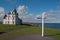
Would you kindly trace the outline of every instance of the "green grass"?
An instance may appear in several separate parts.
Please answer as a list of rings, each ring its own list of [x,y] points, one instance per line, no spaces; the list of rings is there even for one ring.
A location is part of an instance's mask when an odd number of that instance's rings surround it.
[[[6,25],[0,24],[0,31],[11,30],[10,32],[2,34],[1,36],[0,34],[0,40],[7,40],[11,38],[14,38],[15,37],[24,35],[29,34],[41,34],[41,27],[33,27],[25,25],[17,25],[19,26],[13,25]],[[60,30],[58,29],[49,28],[45,28],[45,34],[46,36],[50,36],[56,38],[58,40],[60,40]],[[14,30],[13,31],[13,29],[14,29]]]
[[[29,26],[24,25],[6,25],[0,24],[0,31],[11,30],[19,28],[25,28]]]

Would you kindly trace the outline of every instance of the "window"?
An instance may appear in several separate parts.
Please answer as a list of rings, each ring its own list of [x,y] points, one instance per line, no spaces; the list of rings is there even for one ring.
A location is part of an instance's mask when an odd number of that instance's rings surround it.
[[[14,21],[14,16],[13,19]]]
[[[9,25],[9,20],[8,23]]]
[[[14,20],[13,23],[14,25]]]
[[[15,18],[13,15],[12,19],[14,20]]]

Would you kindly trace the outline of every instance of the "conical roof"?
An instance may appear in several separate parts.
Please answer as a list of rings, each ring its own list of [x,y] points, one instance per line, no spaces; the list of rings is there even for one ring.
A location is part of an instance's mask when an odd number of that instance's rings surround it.
[[[17,11],[15,8],[13,11],[16,15]]]
[[[9,15],[12,13],[9,11],[8,14]]]
[[[18,15],[17,10],[15,8],[12,13],[13,14]]]
[[[3,20],[4,19],[8,16],[6,14],[5,13]]]

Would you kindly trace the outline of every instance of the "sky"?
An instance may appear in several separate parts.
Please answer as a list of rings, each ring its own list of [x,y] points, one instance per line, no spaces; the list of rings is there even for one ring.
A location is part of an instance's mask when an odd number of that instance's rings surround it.
[[[37,18],[41,18],[41,14],[45,12],[45,19],[46,17],[45,22],[48,23],[60,23],[60,17],[59,19],[60,13],[60,0],[0,0],[0,20],[2,20],[2,15],[3,17],[5,13],[6,14],[10,11],[14,11],[12,10],[16,8],[19,15],[19,19],[20,17],[23,21],[28,22],[32,22],[41,23],[41,19],[37,19]]]

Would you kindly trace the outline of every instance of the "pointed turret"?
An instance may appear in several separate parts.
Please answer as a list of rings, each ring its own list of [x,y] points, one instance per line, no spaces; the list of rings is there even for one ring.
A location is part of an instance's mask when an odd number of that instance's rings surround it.
[[[14,9],[13,12],[17,13],[17,11],[18,10]]]
[[[13,14],[17,14],[17,10],[15,8],[13,11]]]
[[[17,10],[15,8],[12,13],[13,14],[17,16],[18,16]]]

